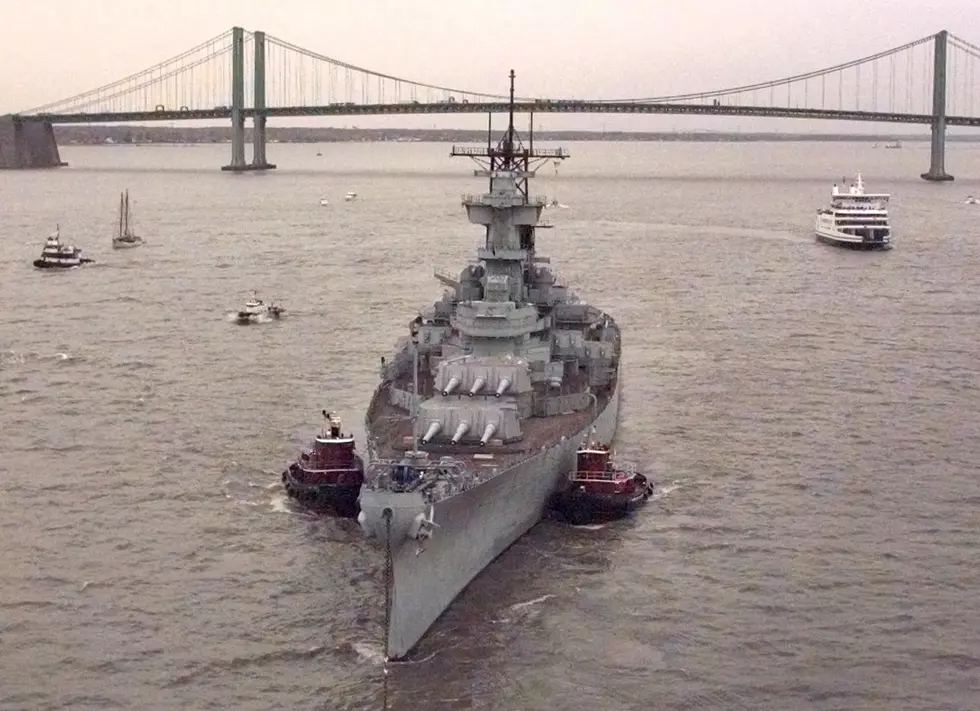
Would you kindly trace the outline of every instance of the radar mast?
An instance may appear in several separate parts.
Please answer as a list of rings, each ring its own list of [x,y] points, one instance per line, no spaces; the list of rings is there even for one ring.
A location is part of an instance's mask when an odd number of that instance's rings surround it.
[[[454,157],[462,156],[471,158],[482,167],[474,172],[475,177],[487,177],[490,181],[490,192],[493,192],[495,178],[499,173],[506,172],[509,178],[515,181],[518,189],[526,201],[529,197],[528,186],[528,179],[534,176],[538,165],[549,160],[560,161],[570,156],[563,148],[547,149],[534,149],[533,140],[533,108],[530,112],[528,139],[528,146],[524,145],[514,126],[515,102],[515,73],[513,69],[509,73],[510,84],[508,110],[508,127],[494,148],[492,141],[492,113],[488,114],[488,124],[487,143],[485,147],[461,147],[453,146],[450,155]]]

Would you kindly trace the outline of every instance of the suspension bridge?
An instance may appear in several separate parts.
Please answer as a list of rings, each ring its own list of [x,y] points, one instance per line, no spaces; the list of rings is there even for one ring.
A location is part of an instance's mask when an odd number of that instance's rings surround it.
[[[17,169],[62,166],[53,130],[55,124],[104,123],[230,119],[232,127],[231,161],[221,169],[235,172],[273,169],[266,156],[266,120],[282,117],[489,113],[507,112],[507,95],[462,90],[409,80],[371,70],[320,54],[258,31],[251,32],[237,26],[177,56],[102,87],[0,118],[0,167]],[[679,114],[927,124],[931,127],[930,166],[921,178],[932,181],[953,180],[944,167],[946,126],[980,126],[980,48],[944,30],[892,49],[816,71],[719,90],[628,99],[519,97],[514,108],[521,113]],[[252,120],[252,160],[246,161],[246,118]]]

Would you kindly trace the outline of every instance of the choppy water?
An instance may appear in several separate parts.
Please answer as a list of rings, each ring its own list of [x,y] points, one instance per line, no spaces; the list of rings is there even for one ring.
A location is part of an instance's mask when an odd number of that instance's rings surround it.
[[[601,711],[627,709],[966,710],[980,705],[980,519],[978,378],[980,208],[962,202],[979,191],[980,151],[955,145],[947,159],[957,183],[928,185],[916,177],[927,165],[925,144],[888,152],[857,144],[577,144],[557,176],[546,166],[535,187],[570,207],[545,213],[558,227],[538,240],[565,278],[624,325],[626,395],[618,446],[661,484],[661,496],[630,522],[576,530],[545,521],[476,580],[390,680],[392,708]],[[443,144],[336,145],[270,147],[276,174],[235,176],[218,172],[228,147],[65,148],[71,169],[0,175],[0,473],[0,709],[380,709],[380,562],[351,525],[292,511],[278,484],[281,467],[314,432],[321,407],[333,408],[357,428],[376,379],[376,363],[421,305],[439,296],[431,267],[459,268],[479,240],[479,229],[466,224],[457,196],[483,187]],[[896,249],[886,254],[854,254],[815,244],[809,228],[834,179],[861,168],[870,189],[893,192]],[[29,266],[55,222],[99,264],[63,273],[40,273]],[[119,190],[130,188],[144,248],[113,252],[109,247]],[[226,318],[253,290],[288,307],[285,320],[242,329]]]

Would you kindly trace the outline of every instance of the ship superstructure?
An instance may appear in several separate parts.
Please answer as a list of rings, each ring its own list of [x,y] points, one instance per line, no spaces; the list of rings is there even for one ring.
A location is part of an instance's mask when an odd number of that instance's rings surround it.
[[[564,149],[534,149],[532,130],[526,147],[514,131],[514,76],[511,71],[510,121],[500,142],[477,148],[453,148],[451,155],[471,157],[481,164],[475,175],[489,179],[489,192],[461,198],[471,223],[484,227],[484,239],[475,261],[455,276],[435,275],[448,288],[441,299],[414,319],[391,360],[382,359],[381,382],[374,394],[366,418],[367,444],[372,461],[361,489],[359,521],[365,533],[382,547],[386,562],[386,657],[399,658],[408,653],[458,594],[482,569],[538,521],[563,472],[573,468],[577,446],[591,430],[598,441],[609,443],[615,434],[619,402],[620,332],[613,318],[580,300],[555,278],[547,258],[537,254],[535,237],[546,198],[530,196],[528,182],[540,162],[566,159]]]

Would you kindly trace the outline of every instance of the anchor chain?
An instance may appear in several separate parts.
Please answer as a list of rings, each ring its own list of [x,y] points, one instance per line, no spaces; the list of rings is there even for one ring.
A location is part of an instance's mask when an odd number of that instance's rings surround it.
[[[392,510],[387,508],[382,512],[385,520],[385,548],[384,581],[385,606],[383,640],[383,711],[388,710],[389,646],[389,635],[392,604],[391,603],[391,594],[393,583],[393,565],[391,547],[391,536]]]

